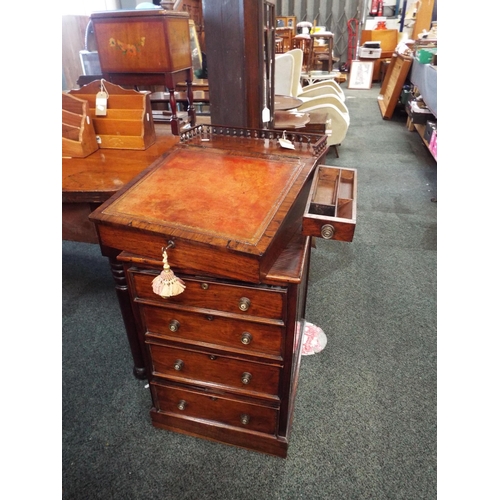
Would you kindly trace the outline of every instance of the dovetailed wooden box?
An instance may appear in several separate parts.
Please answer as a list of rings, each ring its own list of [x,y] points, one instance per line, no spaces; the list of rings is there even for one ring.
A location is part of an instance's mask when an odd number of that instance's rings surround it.
[[[96,94],[101,91],[101,80],[96,80],[78,89],[69,91],[68,94],[87,101],[99,148],[110,149],[122,149],[145,150],[155,142],[156,138],[149,92],[140,92],[130,89],[125,89],[118,85],[103,80],[104,87],[108,94],[106,116],[96,116]]]
[[[89,114],[89,106],[87,101],[75,97],[62,92],[62,156],[67,157],[86,157],[97,150],[98,146],[92,120]]]

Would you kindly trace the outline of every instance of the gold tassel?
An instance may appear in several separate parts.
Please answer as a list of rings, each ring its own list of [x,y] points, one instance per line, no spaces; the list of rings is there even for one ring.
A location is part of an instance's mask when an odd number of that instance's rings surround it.
[[[184,282],[173,273],[168,263],[166,248],[163,251],[163,269],[160,275],[154,278],[152,282],[152,286],[153,292],[159,295],[163,298],[165,298],[178,295],[182,293],[186,287]]]

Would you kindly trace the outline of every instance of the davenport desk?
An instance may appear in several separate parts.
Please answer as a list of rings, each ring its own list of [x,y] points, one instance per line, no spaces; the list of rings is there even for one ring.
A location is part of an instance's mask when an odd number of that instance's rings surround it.
[[[151,417],[153,426],[282,457],[287,455],[300,364],[311,241],[312,236],[351,242],[355,225],[356,183],[355,170],[319,165],[327,151],[326,136],[295,133],[285,135],[294,149],[280,147],[283,133],[275,131],[200,125],[180,135],[180,142],[92,213],[89,218],[96,224],[102,254],[110,259],[123,311],[129,310],[128,324],[135,327],[130,333],[139,349],[136,360],[142,355],[152,399]]]

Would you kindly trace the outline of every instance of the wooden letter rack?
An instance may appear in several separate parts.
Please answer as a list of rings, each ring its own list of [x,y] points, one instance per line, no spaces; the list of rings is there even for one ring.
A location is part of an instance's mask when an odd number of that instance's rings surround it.
[[[106,81],[96,80],[79,89],[70,91],[67,93],[87,101],[94,128],[97,135],[97,142],[100,148],[115,149],[122,149],[145,150],[155,142],[156,138],[149,92],[140,92],[123,88]],[[106,116],[96,116],[96,95],[101,89],[102,84],[108,94]]]

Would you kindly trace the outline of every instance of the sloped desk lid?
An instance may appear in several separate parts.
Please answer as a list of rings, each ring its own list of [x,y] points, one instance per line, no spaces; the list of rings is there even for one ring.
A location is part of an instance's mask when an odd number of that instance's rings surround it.
[[[161,257],[161,249],[170,240],[175,240],[176,248],[169,253],[169,264],[191,272],[202,272],[258,282],[299,228],[317,158],[303,154],[291,155],[266,154],[253,151],[180,145],[147,169],[125,188],[99,207],[90,217],[96,224],[103,245],[150,257]],[[219,257],[223,259],[220,263],[213,263]]]

